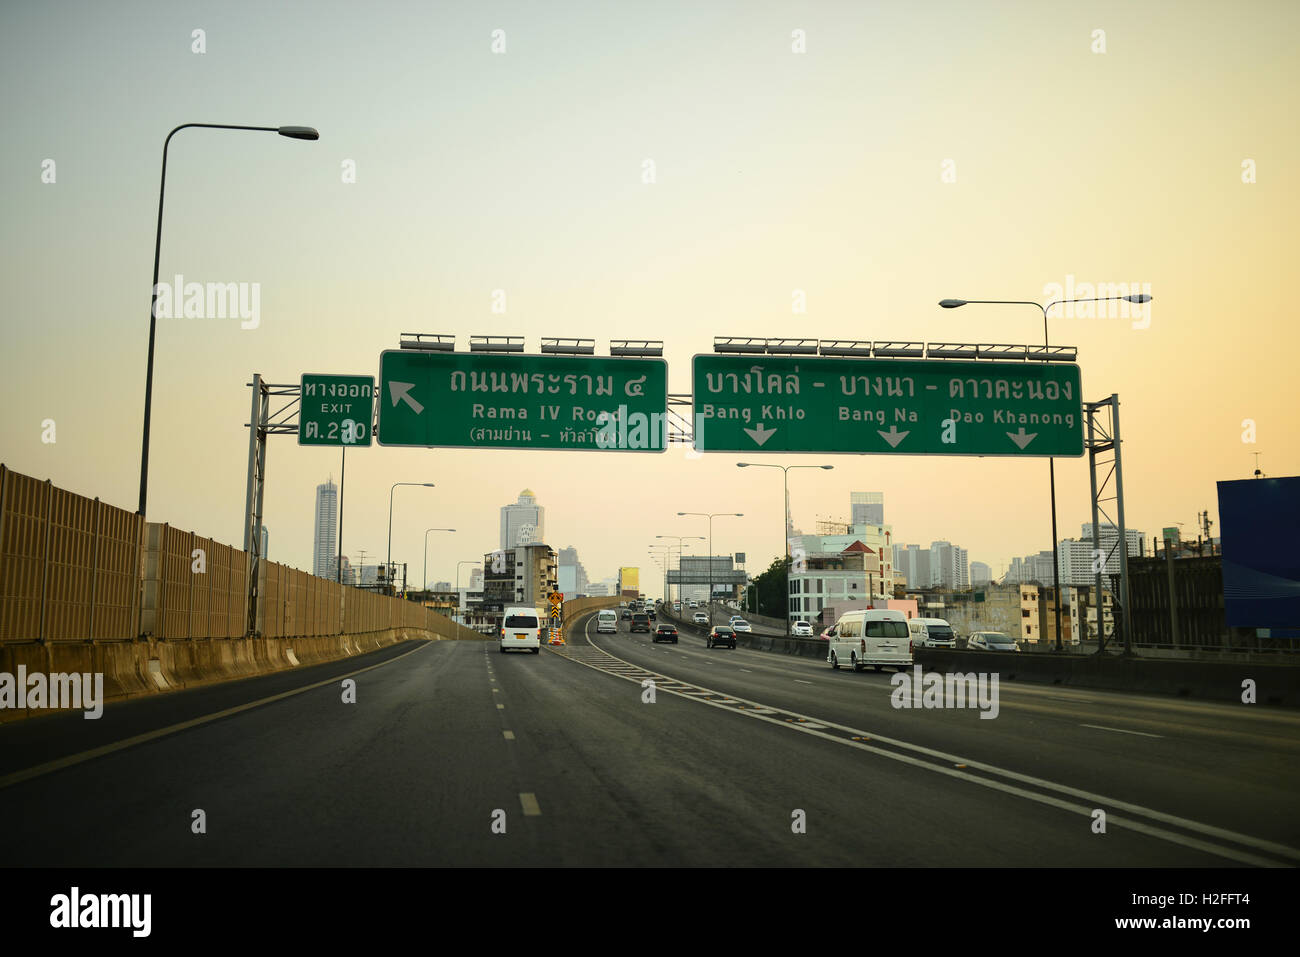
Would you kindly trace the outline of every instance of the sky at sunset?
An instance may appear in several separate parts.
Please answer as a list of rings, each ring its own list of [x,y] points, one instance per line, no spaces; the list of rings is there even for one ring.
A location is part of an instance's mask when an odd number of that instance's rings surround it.
[[[1300,3],[1078,2],[68,3],[0,6],[4,148],[0,152],[0,275],[5,293],[0,460],[13,469],[132,510],[137,504],[151,277],[163,138],[181,122],[316,126],[317,143],[257,132],[187,129],[171,140],[160,277],[260,284],[260,320],[167,318],[158,320],[148,518],[241,544],[251,375],[294,384],[305,371],[377,375],[379,355],[407,332],[502,335],[583,337],[663,339],[671,393],[690,392],[690,360],[718,335],[1041,344],[1043,317],[1033,306],[937,307],[941,298],[1040,300],[1068,286],[1124,284],[1153,296],[1148,320],[1051,314],[1051,343],[1077,346],[1085,399],[1120,396],[1127,524],[1150,534],[1207,510],[1218,528],[1215,481],[1266,475],[1300,474],[1294,285],[1300,200]],[[395,493],[393,559],[419,566],[425,528],[454,525],[457,533],[430,536],[429,581],[455,579],[456,564],[497,547],[499,510],[527,486],[545,507],[548,544],[575,547],[593,580],[639,565],[647,586],[658,576],[646,549],[660,535],[706,535],[705,522],[677,511],[745,513],[714,522],[715,552],[747,551],[755,571],[781,550],[781,474],[734,465],[755,455],[372,448],[347,456],[343,551],[383,554],[393,482],[435,482]],[[770,454],[757,461],[835,466],[789,473],[793,524],[810,531],[819,517],[848,518],[850,491],[882,491],[896,543],[951,540],[994,569],[1051,546],[1046,459]],[[314,486],[339,473],[340,453],[270,437],[265,512],[271,560],[311,569]],[[1087,458],[1056,460],[1060,537],[1091,519]]]

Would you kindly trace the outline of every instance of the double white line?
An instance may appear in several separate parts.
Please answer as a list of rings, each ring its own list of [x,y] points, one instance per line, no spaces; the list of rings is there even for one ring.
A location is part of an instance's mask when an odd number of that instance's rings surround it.
[[[1298,849],[1057,783],[862,730],[694,685],[698,689],[716,694],[730,702],[739,702],[743,707],[703,698],[695,694],[661,686],[658,690],[849,747],[1090,818],[1096,809],[1103,809],[1110,824],[1239,863],[1265,867],[1291,866],[1300,860]],[[575,657],[580,664],[639,684],[641,680]],[[646,671],[600,648],[606,656],[645,673]],[[885,749],[854,738],[863,738],[911,753]],[[1209,838],[1235,846],[1227,846],[1201,838]],[[1276,855],[1270,859],[1252,851]],[[779,714],[801,720],[790,721]]]

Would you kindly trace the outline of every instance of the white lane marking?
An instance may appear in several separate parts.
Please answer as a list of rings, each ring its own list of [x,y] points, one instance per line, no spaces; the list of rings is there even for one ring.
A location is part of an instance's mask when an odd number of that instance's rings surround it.
[[[497,703],[496,707],[498,710],[502,710],[505,708],[504,704]]]
[[[515,736],[512,730],[503,730],[503,735],[505,740],[515,740]]]
[[[814,682],[801,679],[793,679],[795,682],[809,684],[813,684]]]
[[[501,693],[499,689],[493,688],[491,693]]]
[[[746,669],[743,668],[739,669],[743,672],[748,673],[753,673],[750,669]]]
[[[1087,724],[1082,724],[1079,726],[1095,729],[1127,734],[1144,736],[1156,738],[1163,738],[1163,735],[1149,733]]]
[[[326,686],[337,686],[340,681],[384,666],[421,650],[435,642],[426,642],[420,646],[388,660],[319,682],[172,725],[83,752],[65,757],[0,777],[0,790],[15,784],[75,765],[130,747],[227,717],[245,711]]]
[[[940,766],[917,758],[828,734],[799,723],[766,716],[762,705],[749,699],[738,699],[755,707],[738,709],[713,700],[664,689],[671,693],[786,728],[794,728],[808,734],[851,747],[1088,817],[1097,806],[1107,806],[1229,842],[1264,850],[1294,860],[1300,860],[1300,850],[1285,845],[1096,794],[914,744],[782,709],[782,713],[813,722],[825,721],[822,726],[885,743],[970,769],[979,770],[1015,781],[1084,800],[1088,804],[1082,805],[971,774],[966,770]],[[1107,820],[1134,831],[1217,856],[1257,866],[1281,867],[1277,862],[1243,851],[1214,844],[1112,813]]]
[[[541,810],[536,797],[534,793],[528,792],[524,792],[519,795],[521,805],[525,816],[541,816]]]

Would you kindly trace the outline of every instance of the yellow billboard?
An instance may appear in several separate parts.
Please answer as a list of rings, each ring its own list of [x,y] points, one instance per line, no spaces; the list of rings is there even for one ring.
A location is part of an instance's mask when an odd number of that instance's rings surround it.
[[[619,569],[619,594],[625,596],[630,594],[635,595],[639,594],[639,570],[635,567],[623,567]]]

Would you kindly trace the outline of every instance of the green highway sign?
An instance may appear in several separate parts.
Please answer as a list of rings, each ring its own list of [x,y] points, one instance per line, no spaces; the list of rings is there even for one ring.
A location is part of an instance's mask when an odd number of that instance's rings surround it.
[[[315,374],[302,374],[301,382],[298,440],[300,445],[337,446],[370,446],[373,420],[374,376]]]
[[[622,450],[662,452],[667,447],[667,371],[663,358],[606,358],[387,350],[380,357],[380,403],[378,441],[383,446]]]
[[[1079,366],[1072,364],[1019,362],[759,356],[695,355],[693,363],[694,446],[698,451],[939,454],[954,455],[1081,456],[1084,450]]]

